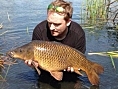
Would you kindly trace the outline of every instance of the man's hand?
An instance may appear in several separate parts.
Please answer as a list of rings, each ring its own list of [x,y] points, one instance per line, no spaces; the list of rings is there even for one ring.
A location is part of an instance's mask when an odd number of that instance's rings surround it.
[[[73,72],[74,72],[74,71],[73,67],[69,67],[66,69],[64,69],[64,71]]]
[[[32,60],[25,60],[25,64],[26,64],[31,67],[34,67],[35,64],[35,67],[38,67],[38,62],[36,62]],[[33,66],[32,64],[33,62]]]

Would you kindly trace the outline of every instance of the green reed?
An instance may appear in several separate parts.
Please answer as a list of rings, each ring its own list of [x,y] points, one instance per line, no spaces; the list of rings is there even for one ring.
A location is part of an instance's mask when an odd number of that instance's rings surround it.
[[[110,57],[110,59],[114,69],[116,70],[115,61],[114,63],[114,58],[118,58],[118,51],[109,51],[105,52],[98,52],[92,53],[88,53],[88,55],[95,55],[106,56]]]
[[[105,21],[106,23],[107,13],[107,8],[106,3],[107,5],[107,0],[86,0],[86,4],[84,5],[85,7],[85,13],[82,14],[84,14],[83,17],[84,15],[84,20],[85,22],[83,23],[86,23],[91,26],[95,26],[94,25],[98,26],[104,23]]]
[[[90,26],[94,27],[92,26],[96,27],[100,27],[105,26],[103,25],[110,22],[116,29],[118,28],[117,25],[118,27],[117,23],[118,7],[117,2],[118,4],[118,0],[85,0],[84,3],[83,7],[82,5],[82,10],[81,12],[83,17],[82,18],[84,22],[82,23],[86,23],[90,28]]]

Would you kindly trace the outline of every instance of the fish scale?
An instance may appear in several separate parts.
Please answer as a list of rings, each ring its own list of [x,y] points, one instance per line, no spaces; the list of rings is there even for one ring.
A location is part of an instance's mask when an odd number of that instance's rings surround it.
[[[39,50],[35,49],[34,56],[37,58],[35,59],[40,59],[40,66],[45,68],[46,70],[48,67],[48,70],[52,70],[53,71],[59,69],[60,66],[61,68],[61,65],[63,70],[63,67],[63,66],[65,66],[65,65],[63,65],[62,67],[62,63],[63,64],[65,64],[63,60],[64,59],[63,56],[59,56],[58,54],[58,57],[57,57],[53,55],[57,55],[57,53],[52,51],[48,51],[50,49],[46,49],[48,50],[46,51],[40,52],[43,50]],[[60,59],[62,60],[60,61],[55,61],[59,59]],[[43,47],[41,47],[45,49],[47,48]],[[51,62],[49,65],[50,60]],[[53,68],[54,66],[55,68],[56,69]],[[47,59],[49,60],[44,60]],[[67,64],[66,66],[65,69],[67,66]],[[42,45],[44,45],[43,43]],[[51,47],[50,46],[50,48],[51,48]],[[36,53],[35,54],[35,52],[36,52]],[[41,54],[38,54],[39,53]],[[37,55],[38,55],[38,56],[37,57]],[[39,55],[40,55],[40,56],[39,57]],[[57,66],[57,64],[58,64],[58,65]]]
[[[99,83],[99,74],[101,74],[104,70],[104,68],[99,64],[91,61],[86,58],[84,54],[74,48],[71,47],[57,42],[54,42],[44,41],[35,40],[31,42],[15,49],[8,51],[7,54],[8,55],[13,58],[18,58],[23,60],[27,60],[32,59],[34,61],[38,62],[40,68],[41,68],[47,71],[57,80],[61,81],[63,77],[63,70],[69,68],[67,67],[72,67],[74,68],[74,72],[80,75],[82,75],[78,70],[80,69],[86,73],[88,77],[88,78],[92,85],[98,85]]]

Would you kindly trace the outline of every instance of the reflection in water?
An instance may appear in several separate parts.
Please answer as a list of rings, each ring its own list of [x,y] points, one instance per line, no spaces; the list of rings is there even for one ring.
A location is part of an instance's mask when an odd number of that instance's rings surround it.
[[[110,43],[111,47],[118,48],[118,31],[116,30],[111,30],[113,29],[107,31],[108,35],[108,42]]]
[[[56,80],[52,77],[51,79],[51,76],[49,80],[49,77],[45,77],[45,80],[44,78],[42,79],[41,79],[36,71],[26,71],[28,72],[19,73],[15,78],[20,80],[17,81],[22,81],[26,84],[30,83],[34,83],[34,85],[32,85],[32,89],[48,89],[46,88],[51,89],[74,89],[75,82],[68,82],[70,81],[66,82],[68,81],[64,82],[60,82]],[[90,88],[84,85],[79,86],[82,87],[79,89],[87,89]],[[95,89],[97,88],[93,88],[91,89]]]

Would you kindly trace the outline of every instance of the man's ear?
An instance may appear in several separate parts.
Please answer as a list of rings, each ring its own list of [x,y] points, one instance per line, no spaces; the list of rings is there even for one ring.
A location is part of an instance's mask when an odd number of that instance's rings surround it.
[[[69,26],[71,22],[71,20],[70,18],[67,22],[67,26]]]

